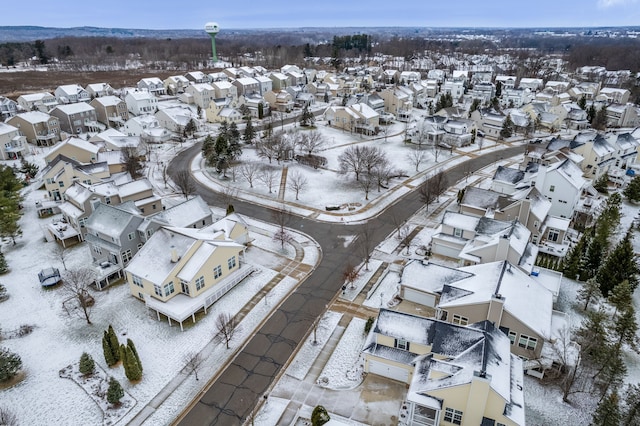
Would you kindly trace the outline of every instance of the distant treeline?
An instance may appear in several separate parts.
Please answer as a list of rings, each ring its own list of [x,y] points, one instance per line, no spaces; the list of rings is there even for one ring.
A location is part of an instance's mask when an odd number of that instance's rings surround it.
[[[266,67],[278,67],[287,63],[304,64],[304,58],[309,56],[342,58],[349,57],[363,57],[378,53],[388,54],[409,59],[421,56],[428,52],[478,54],[494,54],[508,49],[510,53],[522,57],[543,56],[549,54],[561,54],[568,62],[571,70],[584,65],[599,65],[611,70],[627,69],[633,72],[640,71],[640,40],[628,38],[562,37],[539,36],[515,31],[494,31],[494,37],[499,43],[483,37],[465,40],[441,37],[431,37],[421,34],[414,37],[385,36],[365,34],[327,36],[326,41],[319,43],[313,41],[318,35],[306,37],[304,33],[270,32],[262,36],[228,33],[217,37],[218,54],[237,66],[248,65],[262,65]],[[206,62],[210,55],[210,41],[206,38],[164,39],[148,38],[88,37],[63,37],[31,42],[6,43],[0,44],[0,65],[9,67],[33,58],[42,63],[47,63],[53,58],[64,63],[81,66],[124,64],[128,60],[141,60],[161,67],[168,62],[177,68],[192,69]]]

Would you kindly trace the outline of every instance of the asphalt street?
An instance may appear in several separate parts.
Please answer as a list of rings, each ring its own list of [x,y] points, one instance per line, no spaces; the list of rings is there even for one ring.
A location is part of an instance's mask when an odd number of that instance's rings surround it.
[[[341,289],[343,282],[342,274],[347,263],[359,264],[364,257],[362,247],[344,246],[344,241],[338,235],[360,235],[367,234],[369,238],[358,238],[371,250],[394,230],[398,223],[402,223],[423,206],[418,191],[412,191],[363,225],[348,225],[336,223],[324,223],[291,214],[288,227],[304,232],[318,242],[322,249],[322,258],[314,272],[300,284],[296,291],[277,308],[234,359],[208,386],[198,401],[179,419],[178,424],[186,426],[201,425],[241,425],[251,414],[253,409],[266,392],[292,353],[310,329],[313,323],[326,309],[328,304]],[[447,181],[451,184],[488,165],[524,152],[525,146],[516,146],[478,156],[445,171]],[[237,213],[272,223],[272,212],[270,208],[245,202],[237,199],[232,202]],[[169,166],[169,174],[173,177],[178,170],[189,170],[189,165],[194,156],[200,152],[201,144],[197,144],[176,156]],[[196,184],[196,192],[210,205],[226,208],[224,202],[227,198],[200,184]]]

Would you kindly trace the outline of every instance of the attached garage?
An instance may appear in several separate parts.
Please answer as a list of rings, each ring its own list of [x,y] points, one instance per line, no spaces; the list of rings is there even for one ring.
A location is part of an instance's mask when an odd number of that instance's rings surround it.
[[[426,293],[412,288],[402,286],[402,298],[405,300],[429,307],[436,307],[436,295],[430,293]]]
[[[432,241],[432,252],[439,255],[452,258],[458,258],[461,248],[457,246],[450,246],[445,244],[441,241],[439,241],[434,238]]]
[[[368,364],[368,372],[374,374],[391,379],[399,381],[405,383],[409,383],[409,370],[401,367],[388,364],[383,362],[369,359]]]

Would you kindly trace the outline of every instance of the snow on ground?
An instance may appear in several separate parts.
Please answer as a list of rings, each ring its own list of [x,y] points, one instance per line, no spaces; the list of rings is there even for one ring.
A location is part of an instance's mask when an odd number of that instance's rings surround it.
[[[361,352],[366,336],[364,332],[365,320],[358,318],[353,318],[345,331],[327,363],[320,374],[317,382],[322,386],[336,390],[353,388],[362,382],[362,375],[364,363],[362,359]]]
[[[303,380],[311,367],[320,353],[342,317],[342,314],[334,311],[327,311],[318,324],[315,335],[311,333],[303,344],[290,365],[286,370],[286,374],[299,380]],[[314,338],[318,340],[314,345]]]
[[[263,405],[253,420],[252,425],[257,426],[271,426],[276,425],[278,421],[286,409],[289,402],[289,400],[276,397],[269,397],[267,401]]]
[[[218,312],[237,313],[276,273],[254,257],[254,251],[261,261],[270,248],[254,247],[247,251],[247,263],[262,264],[259,270],[219,301],[206,316],[201,316],[194,327],[188,320],[183,333],[175,324],[171,328],[166,321],[157,321],[155,313],[147,310],[144,304],[130,296],[127,284],[116,285],[102,292],[91,292],[96,301],[91,317],[92,325],[87,325],[83,319],[68,317],[62,309],[63,293],[62,288],[42,289],[37,278],[37,272],[44,267],[53,266],[63,270],[62,263],[52,255],[59,246],[44,241],[41,226],[52,219],[37,219],[34,201],[42,197],[42,192],[26,188],[24,214],[20,222],[24,236],[17,239],[17,245],[5,244],[2,248],[11,270],[0,278],[10,297],[0,307],[0,323],[4,330],[13,330],[24,324],[35,325],[34,331],[28,336],[3,341],[2,345],[22,356],[26,377],[22,382],[2,392],[3,405],[11,406],[22,424],[37,425],[64,424],[102,424],[102,412],[77,384],[69,380],[58,378],[58,371],[68,365],[77,362],[82,352],[87,351],[100,366],[117,379],[138,403],[124,420],[128,421],[152,399],[183,368],[185,354],[202,350],[213,339],[215,318]],[[144,367],[144,376],[139,384],[131,385],[124,375],[123,368],[106,368],[101,345],[102,331],[112,324],[121,342],[130,337],[135,343]],[[265,303],[260,303],[243,322],[243,331],[237,335],[236,345],[246,337],[264,317],[298,282],[291,278],[287,278],[270,292]],[[199,384],[188,381],[179,394],[183,398],[180,403],[163,405],[160,409],[168,412],[163,423],[168,422],[199,389]],[[88,247],[83,243],[65,251],[67,268],[72,269],[91,262]],[[212,375],[231,353],[219,345],[207,356],[208,367],[203,365],[203,376]]]
[[[346,287],[341,297],[348,300],[353,301],[367,284],[381,265],[383,262],[379,260],[373,259],[369,261],[368,270],[362,264],[355,268],[359,271],[357,277],[352,284],[346,282],[342,284]]]
[[[295,248],[290,244],[285,242],[283,247],[280,241],[276,241],[272,237],[268,235],[264,235],[260,233],[255,232],[251,234],[251,238],[255,240],[251,243],[272,252],[290,259],[294,259],[296,254]]]
[[[380,283],[376,288],[372,288],[373,292],[363,303],[364,306],[379,309],[382,306],[387,307],[391,302],[399,290],[399,283],[400,277],[397,272],[388,271]]]

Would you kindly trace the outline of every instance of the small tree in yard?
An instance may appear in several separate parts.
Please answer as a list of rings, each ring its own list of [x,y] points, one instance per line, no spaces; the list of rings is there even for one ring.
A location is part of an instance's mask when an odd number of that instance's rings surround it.
[[[621,418],[618,393],[614,391],[601,400],[593,416],[593,419],[591,425],[596,426],[619,426],[622,419]]]
[[[127,339],[127,347],[130,348],[136,362],[141,373],[143,369],[138,353],[134,344],[132,340],[131,339]]]
[[[356,280],[359,274],[357,269],[353,264],[349,263],[348,263],[343,272],[343,280],[347,283],[348,283],[350,288],[353,289],[354,287],[354,283]]]
[[[593,185],[594,189],[596,189],[599,193],[606,194],[608,193],[608,180],[609,182],[608,174],[605,173],[600,177],[597,179]],[[625,195],[626,197],[626,192]]]
[[[8,299],[9,297],[9,296],[4,285],[0,284],[0,302],[2,302]]]
[[[7,381],[13,378],[19,371],[22,367],[22,362],[20,356],[12,352],[6,348],[0,348],[0,383]]]
[[[63,304],[68,314],[70,315],[74,314],[86,320],[87,324],[92,325],[90,318],[94,301],[88,290],[90,285],[94,279],[94,275],[92,271],[86,268],[65,271],[63,281],[63,285],[62,289],[67,298]]]
[[[241,329],[235,317],[227,313],[220,313],[216,318],[215,322],[216,332],[214,339],[218,342],[223,342],[226,344],[226,348],[229,349],[230,348],[229,343],[233,338],[236,333]]]
[[[599,301],[602,296],[599,285],[595,278],[591,278],[582,284],[582,288],[578,292],[578,300],[585,303],[583,305],[583,310],[586,311],[590,303]]]
[[[109,382],[109,386],[107,392],[107,401],[111,404],[116,405],[116,406],[120,404],[120,400],[124,397],[124,391],[122,387],[118,381],[114,377],[110,377]]]
[[[308,106],[305,105],[304,110],[303,108],[302,114],[300,120],[300,125],[304,127],[306,127],[311,126],[314,122],[314,118],[313,113],[310,112]]]
[[[6,260],[3,253],[1,251],[0,253],[0,274],[4,274],[8,272],[9,270]]]
[[[268,167],[263,167],[257,175],[257,179],[261,182],[268,188],[268,193],[272,193],[273,188],[276,183],[277,177],[277,173],[275,170]]]
[[[287,229],[287,227],[290,221],[290,211],[289,211],[283,207],[280,208],[272,212],[272,221],[276,224],[278,228],[274,234],[273,239],[281,243],[281,249],[284,250],[284,245],[290,242],[293,238]]]
[[[130,346],[125,346],[123,343],[120,347],[120,354],[125,372],[126,377],[131,381],[136,381],[140,380],[142,376],[142,372],[140,368],[137,360]]]
[[[415,167],[415,171],[418,172],[420,166],[427,158],[426,152],[419,148],[416,148],[412,150],[407,154],[407,160],[411,162]]]
[[[138,152],[136,147],[129,146],[125,146],[121,151],[121,160],[123,163],[124,171],[128,172],[134,180],[142,176],[144,165],[140,160],[140,156]]]
[[[312,412],[311,421],[312,426],[322,426],[330,421],[330,417],[326,409],[321,405],[317,405]]]
[[[503,122],[503,124],[500,133],[500,138],[503,139],[509,138],[512,136],[513,132],[513,122],[509,114],[507,116]]]
[[[4,407],[0,407],[0,425],[5,426],[17,426],[19,425],[17,416],[16,416],[14,412],[10,411],[8,408]]]
[[[199,352],[187,352],[184,357],[185,363],[185,368],[188,373],[194,372],[195,378],[197,382],[199,379],[198,374],[198,370],[201,364],[204,360],[202,356]]]
[[[308,181],[306,177],[297,171],[296,171],[288,176],[288,187],[295,193],[296,201],[300,200],[299,199],[299,193],[304,191],[308,184]]]
[[[92,357],[88,353],[84,352],[83,353],[80,358],[79,367],[79,372],[86,376],[94,373],[95,369],[95,363]]]
[[[240,174],[249,184],[251,189],[253,188],[253,184],[259,174],[260,170],[258,163],[244,163],[240,168]]]
[[[175,176],[174,181],[180,192],[186,199],[195,192],[195,184],[188,170],[179,170]]]
[[[637,203],[636,202],[640,201],[640,176],[635,176],[623,191],[624,196],[631,202]]]

